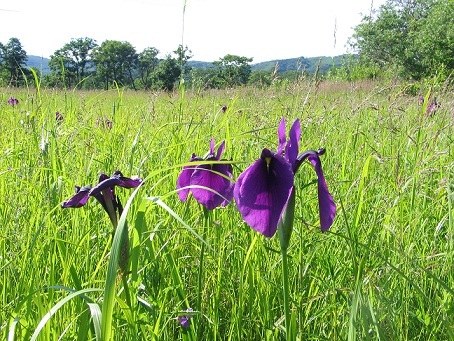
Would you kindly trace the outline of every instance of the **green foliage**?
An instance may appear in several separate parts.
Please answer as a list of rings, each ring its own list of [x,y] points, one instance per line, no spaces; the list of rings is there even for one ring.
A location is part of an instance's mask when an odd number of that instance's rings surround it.
[[[144,49],[138,56],[138,72],[140,81],[142,88],[146,90],[151,88],[153,83],[153,75],[159,63],[159,60],[157,56],[160,52],[156,48],[150,47]]]
[[[272,82],[272,72],[261,70],[263,71],[253,71],[248,81],[248,84],[254,86],[261,88],[270,86]]]
[[[395,66],[402,76],[418,79],[425,77],[433,76],[439,68],[446,68],[448,75],[454,68],[454,3],[450,0],[420,0],[412,1],[388,0],[386,4],[381,6],[375,16],[366,16],[356,28],[350,43],[353,48],[360,53],[361,60],[375,63],[381,67]]]
[[[386,73],[380,69],[379,65],[369,60],[359,59],[358,56],[352,55],[345,55],[342,59],[342,64],[343,65],[331,68],[326,74],[327,79],[347,80],[351,81],[371,79],[382,78],[386,76]]]
[[[93,39],[87,38],[73,39],[54,53],[50,60],[45,58],[31,56],[27,64],[30,68],[34,66],[40,75],[42,85],[50,87],[87,89],[116,87],[118,84],[134,89],[172,90],[178,78],[182,77],[186,85],[198,89],[230,87],[247,84],[256,84],[262,87],[270,85],[272,79],[265,74],[272,71],[274,76],[292,82],[298,79],[301,74],[308,74],[317,73],[324,74],[331,68],[341,64],[341,56],[336,57],[296,58],[265,62],[249,65],[252,59],[236,56],[228,55],[217,62],[210,62],[190,61],[192,55],[190,49],[181,45],[173,52],[174,58],[169,55],[162,59],[158,58],[159,51],[153,47],[149,47],[137,54],[137,60],[133,57],[135,50],[129,43],[115,42],[116,48],[104,49],[100,57],[99,47]],[[176,77],[176,71],[174,60],[181,71]],[[98,52],[98,65],[96,64],[94,52]],[[123,43],[125,51],[117,53]],[[170,64],[168,58],[174,59]],[[113,45],[106,41],[107,45]],[[168,75],[165,70],[169,71]]]
[[[96,67],[96,77],[103,83],[106,90],[115,85],[114,84],[121,86],[131,85],[135,87],[133,79],[133,72],[136,68],[139,60],[135,48],[128,42],[123,42],[111,40],[106,40],[98,47],[93,50],[93,62]]]
[[[25,67],[27,59],[27,55],[20,42],[18,38],[10,38],[8,42],[4,45],[0,43],[0,71],[5,85],[19,86],[23,86],[25,84],[27,76],[31,75],[30,74],[29,70]]]
[[[92,62],[91,54],[97,46],[96,41],[90,38],[79,38],[77,39],[71,39],[71,41],[55,52],[50,58],[49,67],[55,75],[53,76],[61,80],[62,85],[70,88],[79,85],[83,85],[84,78],[86,77],[94,72]]]
[[[311,164],[303,164],[296,178],[295,221],[287,257],[290,333],[301,340],[449,340],[454,338],[453,292],[454,210],[453,89],[435,80],[419,88],[420,94],[412,96],[405,93],[406,84],[373,80],[353,82],[300,80],[295,83],[261,89],[247,86],[228,90],[188,91],[183,98],[180,93],[130,91],[126,89],[106,91],[68,91],[3,88],[1,101],[0,216],[0,338],[7,340],[30,340],[34,334],[43,340],[102,340],[101,329],[109,330],[113,340],[284,340],[282,280],[283,271],[278,238],[266,239],[245,225],[233,204],[214,210],[209,221],[192,197],[182,204],[175,192],[176,178],[193,153],[200,155],[208,151],[210,138],[226,142],[225,157],[233,162],[235,178],[259,156],[262,148],[277,148],[276,130],[282,116],[289,121],[299,117],[303,128],[301,149],[326,147],[322,160],[325,177],[339,210],[331,231],[320,234],[316,179]],[[79,209],[62,209],[59,204],[73,195],[74,185],[95,185],[100,173],[110,174],[117,168],[129,176],[138,175],[146,180],[136,193],[123,189],[115,192],[128,207],[124,217],[130,240],[130,266],[126,285],[114,268],[120,237],[112,239],[111,221],[94,199]],[[428,116],[418,102],[419,95],[437,97],[442,104],[435,115]],[[201,311],[193,311],[190,329],[182,329],[177,320],[190,307],[195,308],[199,299]],[[101,115],[112,120],[112,128],[95,124]],[[11,95],[20,101],[15,107],[5,104]],[[60,121],[54,120],[57,109],[65,117]],[[103,307],[109,320],[100,318]],[[126,288],[133,308],[128,307]],[[224,114],[220,108],[224,103],[228,107]]]
[[[289,75],[292,71],[296,71],[296,73],[300,73],[304,70],[305,73],[309,74],[313,74],[317,71],[323,74],[325,73],[333,67],[341,66],[343,62],[344,56],[340,56],[330,57],[322,57],[324,56],[306,58],[302,57],[270,61],[257,63],[251,66],[252,71],[273,71],[277,65],[277,72],[281,74],[288,73]]]
[[[231,87],[244,85],[248,82],[251,72],[251,67],[249,63],[254,59],[250,58],[228,54],[222,58],[218,61],[213,62],[217,70],[213,83],[218,87]]]
[[[153,88],[161,90],[169,91],[173,90],[176,83],[179,79],[181,72],[181,67],[177,60],[171,57],[171,55],[167,55],[166,58],[159,63],[157,68],[154,73],[154,83]]]

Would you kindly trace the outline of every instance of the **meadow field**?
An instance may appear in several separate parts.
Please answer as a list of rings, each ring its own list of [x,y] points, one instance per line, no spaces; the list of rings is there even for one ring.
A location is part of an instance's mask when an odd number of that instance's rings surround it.
[[[249,87],[226,90],[193,91],[181,89],[173,93],[137,92],[120,89],[108,91],[80,91],[27,88],[23,89],[4,88],[0,90],[0,223],[0,336],[7,340],[420,340],[454,340],[454,141],[454,89],[429,83],[410,95],[409,86],[391,81],[342,82],[301,80],[295,83],[260,89]],[[209,151],[212,137],[217,147],[225,140],[224,158],[232,163],[234,179],[261,155],[262,148],[278,149],[277,127],[284,116],[288,125],[298,118],[302,128],[300,150],[326,148],[321,157],[325,178],[338,210],[330,231],[320,232],[316,175],[310,162],[305,162],[295,176],[296,198],[295,221],[288,251],[289,318],[285,324],[282,260],[278,235],[268,239],[247,226],[234,202],[207,213],[192,197],[181,203],[176,192],[176,180],[193,153],[202,156]],[[115,191],[125,208],[115,231],[102,206],[92,198],[81,208],[61,208],[61,204],[73,196],[75,186],[97,185],[100,174],[111,175],[119,169],[126,178],[140,177],[144,181],[135,189],[117,187]],[[425,113],[435,95],[442,105],[430,114]],[[123,246],[125,230],[128,234],[127,254]],[[11,96],[18,100],[18,104],[7,104]]]

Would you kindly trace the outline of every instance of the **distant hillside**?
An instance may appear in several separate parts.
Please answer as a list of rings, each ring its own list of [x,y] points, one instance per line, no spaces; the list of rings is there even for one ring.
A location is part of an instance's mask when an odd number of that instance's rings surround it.
[[[278,72],[295,71],[303,71],[303,69],[309,74],[314,74],[319,64],[319,72],[323,73],[327,71],[334,66],[336,67],[342,65],[343,56],[329,57],[322,57],[315,57],[307,58],[301,57],[288,59],[267,61],[255,64],[252,65],[252,70],[255,71],[263,70],[266,71],[270,71],[274,70],[276,63],[278,63]]]
[[[28,58],[27,65],[28,67],[32,67],[42,72],[42,74],[46,74],[50,73],[49,63],[50,59],[32,55],[28,55],[27,58]]]
[[[188,63],[187,65],[192,68],[205,68],[203,69],[214,67],[214,64],[211,62],[193,61],[188,61]]]
[[[314,74],[319,64],[319,72],[324,73],[334,66],[335,67],[342,66],[342,60],[344,56],[340,56],[330,57],[314,57],[308,58],[300,57],[288,59],[266,61],[254,64],[251,65],[252,71],[273,71],[277,62],[278,62],[278,72],[295,71],[302,71],[303,69],[310,74]],[[195,68],[209,68],[215,66],[210,62],[192,61],[188,61],[188,66]]]
[[[337,56],[335,57],[314,57],[308,58],[300,57],[288,59],[274,60],[252,64],[252,71],[273,71],[277,61],[278,63],[278,72],[295,71],[305,69],[307,73],[311,74],[315,73],[317,66],[320,62],[320,71],[322,74],[334,66],[342,66],[342,60],[344,56]],[[50,73],[49,63],[50,59],[32,55],[28,55],[27,66],[36,68],[44,74]],[[214,66],[212,62],[194,61],[188,61],[188,66],[195,68],[209,68]]]

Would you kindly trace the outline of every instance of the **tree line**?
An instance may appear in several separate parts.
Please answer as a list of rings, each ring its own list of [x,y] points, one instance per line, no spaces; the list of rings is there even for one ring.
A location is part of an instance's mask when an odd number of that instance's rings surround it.
[[[51,55],[49,65],[51,72],[45,75],[41,75],[41,81],[45,86],[88,89],[95,88],[108,89],[115,86],[126,87],[133,89],[158,90],[172,90],[181,79],[206,87],[214,87],[218,88],[238,86],[248,83],[251,73],[251,66],[252,58],[243,57],[229,54],[217,61],[213,62],[213,67],[202,71],[193,70],[186,64],[193,54],[187,47],[179,46],[176,50],[162,58],[158,58],[159,50],[154,47],[148,47],[139,53],[129,42],[112,40],[106,40],[99,45],[93,38],[77,38],[70,41]],[[6,45],[0,44],[0,81],[3,85],[22,86],[33,75],[26,66],[27,55],[18,38],[11,38]]]
[[[195,88],[225,88],[248,84],[268,86],[275,81],[292,80],[299,79],[298,71],[279,73],[278,77],[273,67],[266,71],[252,71],[251,66],[252,58],[229,54],[212,63],[212,68],[190,68],[187,63],[192,57],[192,53],[188,48],[181,45],[174,51],[163,58],[159,58],[159,49],[150,46],[139,53],[129,42],[112,40],[106,40],[99,45],[94,39],[86,38],[72,39],[50,57],[49,65],[51,73],[39,76],[41,83],[46,86],[88,89],[97,88],[107,89],[117,86],[134,89],[157,90],[172,90],[182,79],[187,84]],[[354,33],[348,42],[353,54],[346,56],[344,66],[331,68],[324,76],[351,80],[386,76],[417,80],[435,76],[445,79],[450,77],[454,69],[454,0],[388,0],[379,9],[363,17],[362,21],[354,28]],[[0,85],[22,86],[32,78],[32,74],[26,66],[27,56],[18,38],[12,38],[4,45],[0,42]]]

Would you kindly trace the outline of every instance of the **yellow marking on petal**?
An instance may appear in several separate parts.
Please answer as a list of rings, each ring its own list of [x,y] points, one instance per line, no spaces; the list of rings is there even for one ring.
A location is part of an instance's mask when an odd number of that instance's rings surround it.
[[[264,158],[267,164],[267,172],[269,172],[269,168],[271,160],[271,157],[266,157]]]

